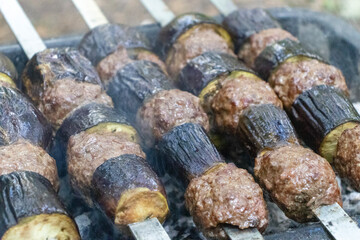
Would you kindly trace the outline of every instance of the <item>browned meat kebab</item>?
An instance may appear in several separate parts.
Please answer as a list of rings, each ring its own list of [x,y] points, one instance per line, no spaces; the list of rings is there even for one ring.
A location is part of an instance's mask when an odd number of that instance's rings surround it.
[[[43,148],[48,148],[52,135],[51,126],[40,112],[27,97],[17,90],[15,84],[17,73],[13,64],[6,56],[0,54],[0,146],[0,210],[1,214],[0,221],[0,237],[5,240],[20,239],[48,239],[52,238],[78,240],[80,239],[76,224],[65,210],[56,193],[59,187],[56,163]]]
[[[288,111],[301,135],[310,146],[331,162],[335,159],[334,166],[341,176],[349,179],[353,186],[358,190],[360,189],[359,172],[354,168],[360,161],[356,156],[357,128],[359,124],[359,116],[350,102],[346,98],[348,91],[344,77],[340,70],[326,63],[317,56],[304,50],[299,44],[288,39],[280,40],[283,35],[276,31],[272,31],[272,38],[279,40],[266,42],[266,46],[261,52],[250,53],[246,56],[256,59],[254,67],[266,77]],[[244,48],[247,43],[252,44],[253,38],[266,35],[274,25],[278,25],[263,9],[253,9],[251,10],[239,10],[228,16],[224,23],[231,33],[240,49]],[[328,86],[332,86],[343,91],[341,93]],[[253,22],[254,17],[258,19],[257,23]],[[260,22],[266,23],[261,25],[256,24]],[[349,153],[350,145],[352,148]]]

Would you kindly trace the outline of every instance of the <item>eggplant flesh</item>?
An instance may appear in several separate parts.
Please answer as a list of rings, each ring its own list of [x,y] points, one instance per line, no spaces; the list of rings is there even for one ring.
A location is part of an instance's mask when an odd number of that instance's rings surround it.
[[[4,87],[0,87],[0,126],[3,130],[2,133],[6,136],[7,142],[11,143],[17,141],[20,137],[31,141],[35,145],[40,146],[45,149],[47,149],[51,141],[52,135],[52,130],[51,126],[44,116],[25,95],[18,90],[13,88]]]
[[[33,237],[38,236],[54,237],[54,234],[59,234],[56,236],[68,236],[68,239],[80,239],[75,223],[71,220],[55,192],[50,182],[42,176],[33,172],[23,171],[25,172],[15,172],[0,176],[0,236],[4,239],[8,240],[13,239],[39,239]],[[61,225],[66,226],[66,230],[63,232],[57,227],[55,227]],[[30,236],[34,238],[18,238],[16,237]],[[65,222],[59,222],[59,220],[65,220]],[[50,221],[43,222],[45,219]],[[41,229],[41,233],[37,231]],[[26,228],[30,226],[33,228]]]
[[[18,78],[18,73],[14,65],[10,59],[6,56],[0,53],[0,73],[2,73],[6,75],[14,82],[16,82]]]
[[[157,49],[161,56],[165,58],[173,44],[175,43],[180,36],[193,27],[200,24],[210,24],[214,26],[229,43],[231,43],[231,37],[221,25],[217,24],[215,20],[205,15],[198,13],[186,13],[178,16],[174,19],[167,25],[163,27],[158,36],[157,45]]]
[[[109,55],[117,50],[120,45],[126,48],[140,48],[148,50],[151,50],[152,48],[150,43],[146,36],[137,30],[135,28],[119,24],[104,24],[93,29],[86,34],[81,41],[78,48],[81,53],[90,60],[94,67],[103,59]]]
[[[157,149],[159,153],[162,166],[176,176],[180,177],[184,184],[188,183],[192,179],[200,176],[213,167],[224,162],[214,145],[210,141],[204,130],[200,125],[191,123],[186,123],[174,128],[162,137],[162,138],[158,144]]]
[[[128,64],[117,73],[110,81],[107,93],[113,100],[115,108],[123,111],[127,113],[127,118],[134,122],[137,111],[142,105],[146,99],[163,90],[168,90],[173,88],[168,77],[161,69],[158,65],[152,62],[140,60],[142,61],[136,61]]]
[[[263,105],[252,106],[248,107],[242,114],[239,119],[238,129],[240,138],[246,145],[250,151],[256,156],[263,151],[274,149],[280,146],[288,144],[299,144],[295,131],[287,115],[284,110],[271,104],[261,104]]]
[[[241,71],[254,72],[248,68],[241,62],[236,58],[230,55],[225,53],[209,52],[205,52],[199,56],[194,58],[190,60],[187,64],[182,70],[179,75],[179,85],[182,90],[189,91],[195,95],[199,95],[202,90],[212,81],[220,76],[229,74],[234,71]]]
[[[313,88],[302,93],[294,102],[291,109],[290,114],[296,128],[301,130],[299,133],[308,145],[320,153],[324,157],[331,162],[336,150],[337,141],[343,131],[349,128],[352,128],[354,124],[360,122],[360,116],[350,101],[342,91],[331,86],[323,85],[313,87]]]
[[[223,20],[223,24],[226,30],[229,32],[233,39],[235,44],[235,52],[237,53],[246,40],[252,35],[266,29],[275,28],[281,28],[280,24],[275,20],[263,9],[259,8],[253,9],[239,9],[235,11],[230,14]]]
[[[255,60],[255,71],[258,72],[261,77],[266,80],[268,79],[272,71],[281,64],[287,60],[294,57],[304,57],[309,58],[316,59],[320,61],[325,62],[320,56],[305,49],[303,47],[299,42],[288,39],[284,39],[277,42],[271,45],[266,47]]]
[[[163,222],[168,214],[169,210],[164,188],[160,180],[147,163],[146,160],[133,154],[125,154],[118,157],[110,159],[105,162],[96,169],[93,175],[92,184],[93,195],[95,199],[105,211],[110,218],[113,219],[115,224],[121,226],[136,222],[143,221],[150,217],[154,217],[158,218],[160,222]]]

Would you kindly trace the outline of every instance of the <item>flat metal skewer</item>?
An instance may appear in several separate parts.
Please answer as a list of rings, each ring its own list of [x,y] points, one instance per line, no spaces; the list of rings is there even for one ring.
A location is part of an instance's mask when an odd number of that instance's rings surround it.
[[[164,27],[165,26],[175,18],[175,15],[167,6],[162,0],[139,0],[142,4],[157,22],[159,22],[162,27]]]
[[[167,24],[175,18],[175,15],[167,6],[162,0],[139,0],[157,22],[159,22],[162,27],[166,26]],[[256,228],[246,229],[242,230],[234,226],[225,225],[221,228],[223,228],[225,232],[231,240],[263,240],[264,238]]]
[[[17,0],[0,0],[0,10],[18,40],[26,55],[30,59],[35,54],[46,49],[45,45],[33,26]],[[150,240],[154,239],[161,240],[170,240],[170,239],[163,227],[158,220],[156,218],[129,225],[129,227],[134,236],[138,240],[146,239]],[[99,25],[107,23],[106,17],[100,18],[91,18],[90,15],[92,12],[101,13],[101,11],[98,7],[95,2],[86,0],[87,1],[79,0],[72,0],[78,3],[77,8],[83,10],[81,14],[82,16],[86,15],[88,20],[85,20],[89,27],[95,27]],[[91,10],[87,12],[87,10],[81,8],[87,5],[85,3],[89,4]],[[98,11],[93,9],[98,9]]]
[[[222,15],[226,16],[233,12],[233,11],[237,10],[237,6],[235,4],[232,0],[210,0],[220,12]]]
[[[317,217],[321,223],[332,236],[337,240],[341,240],[360,239],[360,230],[356,222],[349,217],[339,204],[336,203],[331,205],[322,206],[314,210],[313,212]]]
[[[109,23],[108,19],[105,16],[97,4],[94,0],[72,0],[72,1],[84,20],[89,28],[92,29],[98,26]]]
[[[19,4],[17,0],[0,0],[0,10],[4,17],[24,51],[29,60],[37,52],[43,51],[46,47],[42,40],[28,18],[22,8]]]

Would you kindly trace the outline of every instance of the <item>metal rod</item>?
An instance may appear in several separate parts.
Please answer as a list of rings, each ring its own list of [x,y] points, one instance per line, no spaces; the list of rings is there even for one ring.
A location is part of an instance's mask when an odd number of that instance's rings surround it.
[[[170,239],[166,232],[157,218],[152,218],[144,221],[131,224],[128,225],[129,228],[134,237],[138,240],[170,240]]]
[[[17,0],[0,0],[0,10],[4,17],[24,51],[26,55],[29,59],[38,52],[43,51],[46,47],[42,40],[33,26]]]
[[[317,217],[321,223],[333,237],[337,240],[341,240],[360,239],[360,230],[356,222],[350,218],[347,214],[342,208],[336,203],[334,204],[320,207],[312,211]]]
[[[227,226],[223,226],[223,228],[225,232],[231,240],[264,240],[263,236],[261,234],[258,230],[257,228],[252,228],[244,229],[242,230],[234,226],[225,225]]]
[[[105,16],[97,4],[94,0],[72,0],[72,1],[86,23],[89,28],[92,29],[98,26],[109,23],[108,19]]]
[[[237,7],[232,0],[210,0],[220,12],[222,15],[226,16],[233,12],[233,11],[237,10]]]
[[[140,0],[140,1],[142,4],[148,11],[157,22],[159,22],[162,27],[166,25],[172,20],[176,17],[175,16],[174,14],[167,6],[162,0]]]

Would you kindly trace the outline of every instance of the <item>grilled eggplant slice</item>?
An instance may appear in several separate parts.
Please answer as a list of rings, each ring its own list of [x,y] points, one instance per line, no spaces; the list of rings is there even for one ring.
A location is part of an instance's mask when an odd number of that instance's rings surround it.
[[[277,28],[281,28],[280,24],[276,21],[263,9],[259,8],[253,9],[239,9],[235,11],[230,14],[223,20],[223,24],[226,30],[229,32],[233,39],[235,44],[235,52],[237,53],[246,40],[252,35],[266,29]]]
[[[51,141],[52,135],[52,131],[51,126],[43,115],[26,96],[17,89],[5,87],[0,87],[0,125],[4,139],[9,143],[16,142],[20,137],[31,141],[35,145],[40,146],[45,149],[47,149]]]
[[[205,15],[198,13],[184,13],[186,14],[179,15],[160,31],[158,38],[157,44],[157,48],[161,56],[165,58],[168,52],[179,37],[195,26],[202,24],[207,24],[212,25],[221,36],[231,45],[232,45],[230,36],[222,26],[218,24],[215,20]]]
[[[301,130],[299,133],[309,146],[316,150],[331,163],[336,154],[338,138],[344,130],[355,127],[360,121],[360,116],[350,101],[341,90],[325,85],[320,85],[302,93],[294,102],[291,109],[291,117],[296,128]]]
[[[56,159],[58,167],[59,175],[62,176],[65,174],[66,165],[65,156],[68,141],[70,137],[85,130],[90,131],[101,131],[105,129],[108,131],[121,131],[128,135],[130,140],[137,142],[139,138],[138,137],[135,129],[129,125],[123,113],[117,111],[107,106],[96,103],[91,103],[76,110],[67,118],[66,118],[56,134],[51,151],[51,155]]]
[[[245,110],[241,116],[240,116],[238,129],[240,138],[241,138],[251,152],[255,155],[267,150],[271,150],[283,145],[290,144],[298,144],[298,140],[294,129],[289,119],[284,110],[271,104],[265,104],[261,105],[253,106]]]
[[[93,29],[86,34],[82,39],[78,47],[80,52],[91,61],[91,63],[95,66],[103,59],[109,55],[117,50],[120,45],[126,48],[138,48],[145,49],[150,51],[152,48],[150,43],[146,36],[141,33],[134,28],[120,24],[104,24]]]
[[[75,222],[70,218],[52,187],[51,183],[47,179],[36,173],[32,172],[14,172],[12,173],[0,176],[0,235],[2,240],[29,239],[63,239],[80,240],[80,238]]]
[[[156,217],[160,222],[164,222],[169,211],[165,191],[161,182],[155,173],[151,169],[144,158],[131,154],[126,154],[108,160],[98,167],[95,172],[92,179],[92,185],[94,197],[108,215],[120,228],[132,223],[146,220],[148,218]]]
[[[303,57],[312,59],[316,59],[320,61],[325,62],[321,57],[316,54],[304,49],[299,42],[288,39],[284,39],[273,44],[265,48],[261,53],[255,60],[255,71],[259,73],[262,78],[266,80],[268,79],[272,71],[282,63],[288,60],[290,60],[296,57]]]
[[[218,164],[224,162],[213,144],[211,143],[204,130],[199,124],[187,123],[176,127],[163,136],[158,145],[157,148],[161,157],[162,164],[165,169],[167,169],[175,175],[180,175],[181,179],[186,183],[192,179],[200,176],[208,170]]]
[[[6,56],[0,53],[0,81],[2,86],[10,86],[16,88],[16,84],[14,83],[16,82],[18,77],[18,73],[14,65],[10,59]]]
[[[126,112],[129,120],[134,121],[137,111],[142,105],[146,99],[158,92],[173,88],[168,77],[157,64],[147,61],[136,61],[128,64],[117,73],[110,81],[107,93],[111,96],[114,102],[115,108]]]
[[[234,57],[228,54],[224,53],[210,52],[206,52],[197,57],[191,59],[185,67],[184,67],[179,75],[179,85],[180,89],[191,92],[195,95],[199,95],[204,88],[214,80],[221,76],[225,75],[225,76],[235,71],[243,71],[253,73],[253,71],[248,68]]]

